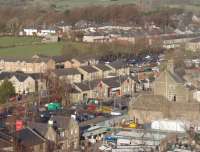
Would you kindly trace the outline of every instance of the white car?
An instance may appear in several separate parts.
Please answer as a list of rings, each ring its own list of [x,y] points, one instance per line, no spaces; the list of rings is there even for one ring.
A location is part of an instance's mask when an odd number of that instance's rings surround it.
[[[121,113],[116,111],[112,111],[110,114],[113,116],[121,116],[123,114]]]

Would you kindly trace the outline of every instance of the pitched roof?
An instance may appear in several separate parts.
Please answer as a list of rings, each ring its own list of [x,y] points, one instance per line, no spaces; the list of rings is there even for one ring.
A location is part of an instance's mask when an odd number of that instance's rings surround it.
[[[94,66],[103,71],[110,71],[112,69],[110,68],[104,64],[98,64]]]
[[[77,69],[73,68],[67,68],[65,69],[58,69],[54,70],[54,73],[58,76],[71,75],[81,74]]]
[[[188,42],[195,43],[199,43],[200,41],[200,37],[193,39]]]
[[[19,142],[26,147],[28,147],[41,144],[45,142],[45,139],[43,138],[36,132],[30,128],[26,128],[21,130],[17,132],[16,131],[16,136]]]
[[[124,83],[122,82],[128,78],[127,76],[122,76],[124,77],[116,77],[106,78],[101,81],[110,87],[113,88],[117,88],[121,86],[121,83]]]
[[[109,63],[110,66],[116,69],[119,69],[127,67],[127,65],[124,61],[120,60],[116,61]]]
[[[21,82],[22,82],[28,78],[29,76],[33,78],[31,75],[30,73],[30,75],[20,71],[16,71],[18,72],[1,72],[0,75],[0,80],[3,80],[7,78],[8,79],[9,79],[14,76]]]
[[[3,60],[7,62],[22,62],[31,63],[35,63],[46,62],[44,63],[48,62],[49,58],[50,57],[40,57],[40,55],[37,59],[36,57],[30,58],[23,58],[9,57],[0,57],[0,60]]]
[[[141,95],[136,98],[135,102],[133,102],[132,107],[131,105],[132,109],[142,110],[157,111],[161,111],[166,110],[167,107],[169,107],[169,103],[167,99],[165,97],[157,95]]]
[[[44,123],[34,122],[28,122],[28,126],[33,130],[40,134],[41,136],[45,137],[46,134],[48,129],[48,124]]]
[[[0,149],[3,148],[12,146],[13,142],[12,144],[12,138],[13,140],[12,136],[4,132],[0,131]]]
[[[87,72],[87,73],[91,73],[98,72],[98,70],[93,67],[89,65],[87,66],[81,66],[80,68]]]
[[[185,82],[183,78],[182,78],[178,75],[176,73],[172,73],[169,71],[168,70],[169,75],[178,83],[184,83]]]
[[[53,116],[49,119],[53,121],[54,121],[55,124],[57,128],[68,129],[69,128],[69,124],[71,119],[70,117],[62,116],[51,115]]]
[[[1,72],[0,75],[0,80],[8,79],[12,77],[12,73],[8,72]]]
[[[80,89],[82,91],[86,91],[91,90],[91,89],[88,83],[74,83],[74,85]]]
[[[25,81],[28,77],[28,75],[20,73],[14,73],[13,76],[14,76],[21,82]]]
[[[68,60],[66,56],[52,56],[51,58],[57,63],[59,63],[64,62]]]

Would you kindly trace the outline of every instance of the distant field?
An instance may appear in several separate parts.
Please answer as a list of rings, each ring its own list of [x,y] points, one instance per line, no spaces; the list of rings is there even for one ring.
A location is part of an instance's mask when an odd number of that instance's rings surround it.
[[[18,57],[21,58],[26,57],[30,57],[34,55],[35,54],[43,54],[52,56],[55,55],[59,55],[61,54],[62,46],[63,48],[63,43],[61,42],[57,43],[45,44],[36,45],[22,46],[7,48],[0,48],[0,55],[1,57],[4,56]]]
[[[131,4],[135,3],[136,0],[50,0],[52,4],[55,4],[56,6],[56,8],[61,9],[71,8],[78,7],[82,7],[90,5],[107,5],[122,4]]]
[[[23,58],[24,57],[30,57],[34,55],[34,54],[38,54],[55,55],[60,55],[63,47],[63,42],[56,43],[44,44],[41,43],[39,38],[25,37],[0,37],[0,56],[7,56]]]
[[[168,5],[169,7],[174,8],[181,8],[187,11],[189,11],[199,13],[200,9],[200,4],[196,5]]]
[[[40,38],[28,37],[21,37],[7,36],[3,36],[5,37],[0,37],[0,48],[5,47],[17,46],[22,45],[29,45],[37,43],[40,43],[41,41],[41,39]]]
[[[0,0],[0,5],[14,6],[17,7],[24,6],[22,7],[30,6],[30,7],[34,6],[42,8],[47,8],[52,7],[55,9],[60,10],[64,11],[62,10],[70,9],[76,7],[82,7],[90,5],[105,5],[122,4],[126,4],[135,3],[136,0],[24,0]]]

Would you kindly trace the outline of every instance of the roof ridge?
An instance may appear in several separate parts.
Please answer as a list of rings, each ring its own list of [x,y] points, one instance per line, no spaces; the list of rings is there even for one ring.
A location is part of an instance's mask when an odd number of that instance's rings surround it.
[[[29,127],[25,127],[28,129],[35,135],[42,139],[44,141],[45,141],[47,140],[38,133],[35,132],[37,131],[35,131]]]

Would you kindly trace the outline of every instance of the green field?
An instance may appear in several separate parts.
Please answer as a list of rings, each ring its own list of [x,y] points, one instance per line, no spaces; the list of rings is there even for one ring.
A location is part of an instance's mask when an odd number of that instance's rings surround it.
[[[27,37],[0,37],[0,56],[3,57],[3,56],[10,57],[8,56],[15,57],[23,58],[26,57],[30,57],[34,55],[35,54],[39,54],[52,55],[50,56],[56,55],[60,55],[63,47],[63,42],[53,43],[46,44],[42,44],[40,39],[39,38]]]
[[[92,5],[107,5],[122,4],[131,4],[135,3],[136,0],[50,0],[50,3],[55,4],[57,9],[61,9],[62,10],[68,8],[81,7]]]
[[[41,39],[36,37],[21,37],[7,36],[3,36],[5,37],[0,37],[0,48],[7,47],[15,46],[24,45],[29,45],[39,43],[41,42]]]

